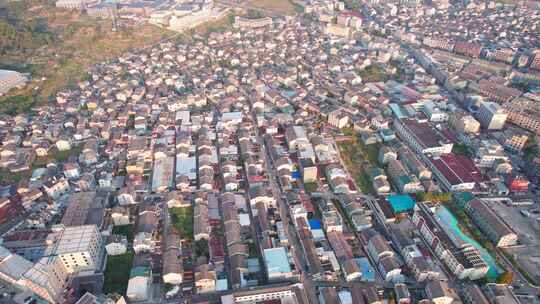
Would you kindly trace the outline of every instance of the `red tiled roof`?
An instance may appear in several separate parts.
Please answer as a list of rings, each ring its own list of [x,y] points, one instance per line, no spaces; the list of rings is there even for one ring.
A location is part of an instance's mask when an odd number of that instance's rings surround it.
[[[343,16],[348,16],[355,17],[361,19],[363,19],[363,17],[361,13],[357,11],[345,11],[340,14]]]
[[[336,231],[332,231],[327,233],[327,237],[334,251],[336,256],[339,260],[344,261],[353,258],[352,249],[346,240],[341,232]]]
[[[451,185],[457,185],[462,183],[466,183],[479,182],[482,180],[480,173],[472,161],[468,158],[464,156],[457,155],[451,154],[446,154],[436,158],[432,158],[431,161],[432,163]]]

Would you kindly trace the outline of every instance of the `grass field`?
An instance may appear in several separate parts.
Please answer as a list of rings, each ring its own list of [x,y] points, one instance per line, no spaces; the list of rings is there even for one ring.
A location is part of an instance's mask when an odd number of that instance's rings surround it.
[[[179,234],[181,238],[189,240],[193,239],[193,207],[176,207],[174,208],[170,208],[169,211],[171,218],[173,226]]]
[[[364,193],[376,194],[369,177],[369,172],[366,172],[365,167],[366,161],[371,166],[375,166],[377,161],[378,145],[363,146],[355,137],[355,140],[347,142],[341,142],[337,144],[342,158],[345,165],[360,189]]]
[[[107,256],[107,263],[104,278],[103,292],[107,294],[110,293],[116,293],[124,295],[126,291],[133,259],[133,252],[128,252],[124,254],[116,256]]]

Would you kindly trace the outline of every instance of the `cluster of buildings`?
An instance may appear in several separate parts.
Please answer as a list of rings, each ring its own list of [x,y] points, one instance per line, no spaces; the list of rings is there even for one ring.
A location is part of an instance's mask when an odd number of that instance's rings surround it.
[[[101,290],[103,282],[104,261],[105,261],[104,241],[96,225],[83,225],[67,226],[60,224],[48,229],[37,230],[33,229],[19,230],[4,236],[4,241],[0,249],[2,253],[1,272],[2,281],[7,285],[7,289],[17,301],[41,300],[50,303],[57,303],[73,296],[73,291],[78,289]]]
[[[227,16],[229,9],[224,6],[217,5],[212,1],[203,0],[189,1],[157,0],[126,0],[116,1],[94,0],[59,0],[55,2],[56,7],[74,10],[85,11],[90,17],[105,19],[114,19],[116,24],[117,20],[127,20],[147,22],[161,27],[180,32],[194,28],[204,23],[221,19]]]
[[[234,29],[195,39],[188,44],[168,42],[94,66],[76,89],[58,93],[55,102],[38,107],[33,115],[0,116],[0,166],[4,177],[0,183],[0,219],[2,227],[0,278],[18,304],[32,297],[50,303],[82,303],[103,297],[107,259],[122,255],[131,256],[124,298],[132,302],[181,301],[235,303],[384,303],[385,291],[392,290],[398,303],[448,303],[484,299],[490,304],[517,298],[512,288],[504,284],[475,284],[497,272],[499,266],[483,247],[467,238],[448,209],[437,201],[445,197],[454,200],[497,250],[518,245],[522,239],[511,224],[489,207],[493,198],[534,197],[529,181],[535,176],[534,170],[523,172],[522,156],[534,131],[533,105],[515,114],[507,108],[510,103],[538,101],[538,93],[525,93],[502,80],[500,64],[530,75],[536,66],[528,61],[522,68],[501,60],[507,52],[489,53],[475,41],[442,42],[424,32],[424,40],[414,40],[418,30],[431,24],[424,16],[445,15],[448,2],[422,6],[413,0],[395,4],[372,1],[355,10],[338,1],[299,2],[308,15],[288,18],[235,19]],[[184,22],[207,5],[206,1],[177,4],[168,19],[160,8],[149,15],[153,22]],[[520,6],[519,12],[531,17],[525,28],[536,22],[535,14]],[[474,77],[475,81],[462,87],[460,77]],[[505,7],[495,6],[486,10],[507,14]],[[456,18],[465,18],[467,8],[460,7]],[[534,42],[526,30],[521,39]],[[396,18],[409,25],[397,28]],[[412,50],[407,43],[421,46]]]

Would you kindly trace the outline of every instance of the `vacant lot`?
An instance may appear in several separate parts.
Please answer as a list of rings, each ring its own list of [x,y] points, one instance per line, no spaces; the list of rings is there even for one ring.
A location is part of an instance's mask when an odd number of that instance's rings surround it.
[[[173,226],[179,234],[181,238],[189,240],[193,239],[193,207],[177,207],[168,209],[170,214]]]
[[[116,293],[124,295],[126,291],[133,259],[133,252],[128,252],[124,254],[116,256],[107,256],[107,264],[105,272],[103,291],[105,293]]]
[[[369,172],[366,172],[365,167],[376,166],[377,162],[377,155],[380,145],[373,145],[365,146],[358,141],[357,135],[353,135],[354,137],[352,141],[342,142],[338,143],[339,152],[344,164],[360,189],[364,193],[376,194],[369,177]]]

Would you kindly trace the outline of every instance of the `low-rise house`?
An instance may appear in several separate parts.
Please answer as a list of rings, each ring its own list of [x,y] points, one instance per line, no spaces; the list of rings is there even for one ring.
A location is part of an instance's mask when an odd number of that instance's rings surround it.
[[[38,189],[34,189],[22,194],[21,199],[22,205],[25,210],[31,210],[34,205],[43,195],[42,191]]]
[[[270,206],[275,206],[276,202],[275,199],[272,194],[269,190],[269,187],[262,185],[257,185],[249,188],[249,193],[250,205],[253,206],[260,202],[263,202],[267,208],[272,207]]]
[[[80,173],[79,168],[75,163],[68,163],[64,164],[64,170],[63,172],[66,178],[70,179],[70,180],[79,178],[80,177]]]
[[[135,189],[132,185],[128,185],[121,189],[117,194],[117,200],[120,206],[127,206],[137,204],[136,198],[137,198],[136,194]]]
[[[388,240],[381,234],[378,233],[369,238],[367,248],[367,252],[376,263],[381,259],[388,256],[394,256],[394,252],[388,244]]]
[[[396,160],[397,158],[397,153],[391,148],[387,146],[383,146],[383,147],[379,149],[378,160],[379,163],[383,165],[387,164],[390,160]]]
[[[377,168],[373,168],[370,173],[370,177],[372,181],[373,188],[379,195],[387,193],[389,193],[391,189],[390,188],[390,183],[388,182],[387,177],[381,169]]]
[[[216,287],[216,272],[209,264],[204,264],[197,267],[195,273],[195,283],[196,289],[198,293],[204,293],[211,292],[215,291]]]
[[[58,151],[66,151],[71,149],[71,141],[68,139],[58,139],[55,144]]]
[[[117,255],[121,255],[125,253],[126,253],[127,249],[128,243],[126,236],[113,234],[109,238],[105,247],[107,254],[112,256]]]
[[[126,297],[131,301],[145,301],[149,299],[151,290],[152,279],[152,275],[150,267],[146,266],[136,266],[131,269],[126,293]]]
[[[208,207],[206,202],[196,202],[194,209],[194,223],[193,232],[195,241],[203,239],[209,240],[210,229],[208,214]]]
[[[288,256],[285,247],[278,247],[265,249],[263,253],[264,257],[265,265],[269,281],[277,281],[286,280],[291,278],[293,274],[291,268]]]
[[[350,191],[349,185],[347,182],[347,175],[345,171],[340,166],[336,165],[329,165],[326,170],[326,175],[329,182],[332,188],[335,193],[339,193],[348,194]]]
[[[70,190],[70,186],[68,180],[64,178],[60,178],[62,179],[54,180],[50,180],[44,183],[43,187],[45,191],[50,198],[54,200],[59,198],[62,195],[66,193]]]
[[[342,263],[342,270],[344,274],[346,281],[350,282],[351,281],[359,280],[360,279],[362,275],[360,267],[359,267],[357,262],[353,259],[350,259]]]
[[[116,226],[121,226],[130,224],[130,218],[129,209],[121,206],[115,206],[111,211],[111,218],[113,221],[113,225]]]
[[[156,239],[158,220],[158,216],[156,211],[151,208],[145,208],[148,210],[143,210],[139,213],[137,229],[137,232],[134,237],[133,246],[135,253],[137,254],[141,252],[151,252],[155,249],[156,243]]]
[[[408,304],[412,303],[411,295],[407,286],[408,285],[401,283],[399,283],[394,285],[394,292],[396,296],[396,303],[399,304]]]
[[[414,193],[419,192],[424,190],[421,183],[417,177],[407,171],[403,165],[399,160],[389,160],[387,171],[392,180],[393,184],[400,192],[405,193]]]
[[[181,257],[181,248],[179,236],[175,233],[172,233],[167,236],[166,241],[167,245],[165,250],[163,254],[163,267],[162,276],[163,282],[168,284],[179,285],[182,283],[183,275],[183,263]]]
[[[485,296],[489,299],[491,303],[517,304],[522,302],[515,294],[512,287],[506,284],[487,283],[485,287]]]
[[[165,204],[166,202],[168,208],[187,207],[191,206],[191,204],[188,200],[184,200],[183,196],[177,191],[171,191],[166,194],[165,199]]]
[[[401,268],[399,263],[395,256],[387,256],[380,259],[378,264],[378,268],[383,278],[388,282],[392,282],[394,283],[401,282],[405,279],[401,273]]]
[[[443,304],[450,304],[459,299],[459,298],[453,289],[451,289],[446,281],[434,280],[436,281],[431,281],[426,284],[425,290],[427,297],[432,303]]]
[[[462,299],[464,303],[469,304],[490,304],[490,302],[486,297],[482,291],[477,285],[473,284],[470,284],[464,288],[462,292]]]

